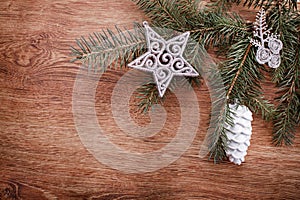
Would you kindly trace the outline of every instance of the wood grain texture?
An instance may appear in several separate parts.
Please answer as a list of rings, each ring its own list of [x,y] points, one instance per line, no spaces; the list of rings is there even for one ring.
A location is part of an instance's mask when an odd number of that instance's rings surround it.
[[[72,95],[74,83],[79,65],[69,63],[69,45],[75,45],[74,39],[116,24],[130,26],[133,21],[141,21],[146,18],[130,0],[91,0],[87,1],[67,0],[63,1],[55,0],[2,0],[0,6],[0,145],[0,199],[144,199],[300,199],[300,141],[298,136],[293,147],[274,147],[271,143],[272,124],[261,121],[260,116],[255,116],[253,123],[253,132],[251,144],[245,163],[240,167],[227,162],[218,165],[197,157],[200,142],[204,137],[208,121],[210,103],[208,90],[205,85],[196,91],[199,100],[201,121],[197,135],[193,143],[180,159],[170,165],[155,172],[140,174],[126,174],[99,163],[82,145],[74,124],[72,109]],[[103,122],[113,142],[141,152],[153,150],[171,139],[178,122],[178,105],[173,96],[165,103],[166,109],[170,115],[166,127],[160,135],[148,141],[127,141],[114,122],[109,108],[111,95],[114,87],[125,71],[111,70],[101,78],[96,96],[96,109],[100,122]],[[275,92],[273,84],[267,81],[264,85],[266,97],[272,100]],[[251,21],[255,13],[243,8],[237,10]],[[145,122],[149,118],[132,113],[139,123]]]

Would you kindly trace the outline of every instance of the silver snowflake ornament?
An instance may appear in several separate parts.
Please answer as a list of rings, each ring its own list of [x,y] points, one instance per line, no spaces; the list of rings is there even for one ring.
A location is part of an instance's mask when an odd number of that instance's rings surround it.
[[[189,76],[194,77],[199,76],[198,72],[183,58],[183,53],[185,49],[189,36],[189,32],[184,33],[169,40],[164,39],[149,26],[147,22],[143,22],[146,31],[146,35],[147,45],[148,51],[127,65],[130,67],[148,72],[152,72],[159,92],[160,97],[162,97],[167,89],[171,81],[174,76]]]

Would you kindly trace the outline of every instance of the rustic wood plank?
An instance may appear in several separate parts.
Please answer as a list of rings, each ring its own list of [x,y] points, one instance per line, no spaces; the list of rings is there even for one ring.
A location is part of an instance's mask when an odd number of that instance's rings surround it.
[[[72,95],[74,83],[79,65],[69,63],[69,46],[75,44],[73,39],[107,27],[111,27],[115,24],[130,26],[133,21],[141,21],[146,18],[130,0],[101,0],[79,1],[67,0],[63,1],[53,0],[36,1],[32,0],[20,1],[6,0],[0,3],[0,114],[0,199],[222,199],[226,198],[261,199],[298,199],[300,186],[300,155],[299,136],[295,141],[295,145],[290,148],[272,146],[271,141],[272,125],[263,121],[256,115],[253,124],[253,135],[246,163],[239,167],[227,162],[217,165],[198,157],[199,146],[204,137],[209,115],[209,92],[205,85],[197,90],[201,114],[201,123],[193,144],[181,158],[169,166],[154,172],[141,174],[126,174],[99,163],[83,146],[75,128],[72,111]],[[111,70],[102,77],[98,85],[106,90],[97,89],[96,98],[96,110],[100,121],[105,123],[105,128],[109,131],[111,140],[129,149],[144,152],[159,148],[174,137],[174,128],[179,121],[177,115],[180,109],[173,96],[164,105],[173,118],[168,120],[166,127],[159,135],[146,141],[136,140],[128,141],[116,126],[109,108],[113,88],[126,70]],[[274,85],[267,81],[265,85],[266,95],[270,99],[274,98]],[[244,9],[238,9],[250,21],[256,13]],[[149,118],[133,114],[139,123],[146,123]]]

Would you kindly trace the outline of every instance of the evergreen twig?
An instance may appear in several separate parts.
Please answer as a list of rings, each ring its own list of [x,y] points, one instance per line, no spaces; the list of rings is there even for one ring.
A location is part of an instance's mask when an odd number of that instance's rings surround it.
[[[148,83],[141,86],[136,90],[136,94],[135,98],[138,99],[139,99],[139,101],[137,105],[140,111],[141,111],[144,113],[148,113],[151,107],[154,105],[158,104],[162,104],[164,100],[164,96],[163,98],[160,97],[158,92],[157,87],[154,83]]]
[[[231,83],[230,84],[228,91],[226,95],[227,99],[229,99],[229,98],[234,86],[235,86],[235,84],[243,68],[245,62],[250,51],[252,45],[249,43],[240,64],[239,63],[238,69],[235,74],[234,78],[233,78]]]
[[[283,145],[281,144],[290,145],[292,144],[295,136],[295,127],[299,124],[300,102],[300,97],[297,91],[300,87],[300,32],[300,16],[299,12],[292,12],[286,4],[277,4],[270,12],[269,20],[271,28],[280,33],[280,38],[284,45],[283,49],[281,66],[274,72],[274,82],[276,82],[279,89],[277,93],[277,101],[279,101],[274,117],[273,142],[276,145]]]
[[[72,62],[79,61],[83,64],[87,65],[89,69],[104,71],[109,67],[123,66],[130,62],[131,59],[139,54],[145,47],[146,43],[143,28],[139,24],[135,24],[133,31],[125,30],[123,31],[116,26],[116,33],[109,29],[105,31],[93,34],[88,37],[88,41],[86,38],[82,37],[76,41],[78,47],[71,47],[73,58]]]

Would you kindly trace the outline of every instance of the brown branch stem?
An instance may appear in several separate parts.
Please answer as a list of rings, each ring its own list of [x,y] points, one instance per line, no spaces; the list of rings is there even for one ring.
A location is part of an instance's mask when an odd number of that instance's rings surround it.
[[[252,45],[250,42],[245,52],[243,59],[238,68],[238,70],[235,76],[230,85],[230,87],[226,95],[226,98],[229,99],[229,97],[237,80],[242,70],[242,68],[250,51]]]

